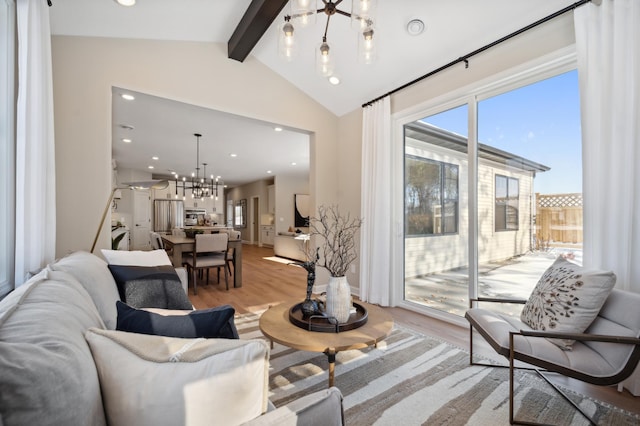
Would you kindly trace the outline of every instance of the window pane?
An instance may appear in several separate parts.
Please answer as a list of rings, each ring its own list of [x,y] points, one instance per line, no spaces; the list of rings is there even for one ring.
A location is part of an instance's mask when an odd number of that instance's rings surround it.
[[[439,163],[415,156],[407,156],[406,165],[405,194],[406,192],[405,212],[407,219],[405,229],[406,235],[430,235],[435,232],[439,232],[435,223],[435,214],[439,215],[441,179],[440,176],[440,168]]]
[[[519,196],[519,184],[517,179],[511,178],[508,181],[508,195],[510,199],[515,199],[517,200]]]
[[[495,175],[495,231],[518,230],[519,225],[518,220],[519,198],[519,186],[518,179],[505,177],[507,176]]]
[[[460,200],[467,197],[467,105],[463,106],[405,125],[405,289],[405,300],[448,312],[462,314],[468,305],[468,233],[468,213],[460,210]]]
[[[478,223],[478,256],[479,261],[478,282],[478,296],[527,298],[543,272],[559,254],[570,256],[581,262],[582,247],[581,172],[581,139],[577,72],[573,71],[478,102]],[[502,304],[504,310],[514,315],[519,315],[521,305]],[[495,182],[494,194],[491,191],[491,182]],[[486,218],[494,219],[493,226]],[[492,205],[494,210],[492,215],[489,209]],[[580,206],[572,205],[569,199]]]
[[[444,164],[444,207],[445,211],[444,218],[444,233],[456,233],[458,229],[458,166],[450,164]]]

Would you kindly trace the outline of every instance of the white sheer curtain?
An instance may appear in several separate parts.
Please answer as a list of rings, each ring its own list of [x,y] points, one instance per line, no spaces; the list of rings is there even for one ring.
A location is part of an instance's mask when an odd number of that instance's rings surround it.
[[[39,270],[55,258],[56,212],[55,207],[55,165],[51,47],[48,2],[41,0],[17,0],[18,60],[18,98],[16,116],[16,212],[15,282],[16,288],[29,278],[30,274]]]
[[[637,218],[640,214],[640,111],[640,0],[603,0],[600,6],[591,3],[576,9],[574,15],[581,101],[581,113],[583,148],[584,231],[584,266],[611,269],[617,274],[617,288],[640,293],[640,222]]]
[[[364,220],[361,230],[360,253],[360,298],[364,301],[389,306],[391,302],[391,263],[392,259],[391,246],[392,227],[391,218],[392,207],[391,198],[391,165],[392,154],[391,133],[390,100],[388,96],[363,110],[362,171],[361,185],[362,191],[361,214]]]

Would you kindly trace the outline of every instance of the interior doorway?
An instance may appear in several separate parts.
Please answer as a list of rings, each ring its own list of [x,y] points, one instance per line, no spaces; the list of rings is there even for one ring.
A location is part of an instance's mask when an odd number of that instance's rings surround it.
[[[134,226],[132,232],[132,250],[148,250],[151,248],[150,237],[150,196],[148,191],[144,190],[132,191],[134,196],[133,214],[134,218]]]
[[[259,197],[253,197],[252,199],[251,208],[252,212],[251,213],[251,240],[252,244],[256,245],[260,245],[259,236],[260,238],[259,226],[259,222],[258,218],[260,217],[259,201]]]

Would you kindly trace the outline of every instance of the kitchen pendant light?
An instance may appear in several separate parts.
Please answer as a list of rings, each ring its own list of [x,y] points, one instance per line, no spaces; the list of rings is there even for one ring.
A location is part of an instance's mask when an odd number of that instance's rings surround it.
[[[189,179],[184,175],[181,179],[177,173],[175,175],[175,198],[179,198],[179,190],[182,189],[182,198],[186,200],[186,191],[190,189],[192,198],[204,201],[205,197],[217,200],[219,195],[218,188],[224,185],[219,176],[214,178],[213,173],[208,180],[206,174],[206,167],[208,163],[200,163],[199,154],[199,147],[201,134],[195,132],[197,148],[196,155],[196,164],[195,171],[191,173],[191,178]],[[204,166],[202,178],[200,175],[200,164]]]

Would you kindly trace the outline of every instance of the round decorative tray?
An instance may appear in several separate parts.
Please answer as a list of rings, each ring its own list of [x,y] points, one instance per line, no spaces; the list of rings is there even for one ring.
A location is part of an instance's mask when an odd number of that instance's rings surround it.
[[[302,302],[292,306],[289,311],[289,319],[292,324],[309,331],[322,332],[330,332],[337,333],[343,331],[353,330],[367,323],[368,315],[365,307],[359,304],[354,302],[353,305],[356,311],[351,314],[347,322],[343,323],[339,323],[333,318],[328,317],[323,313],[305,318],[302,312]]]

